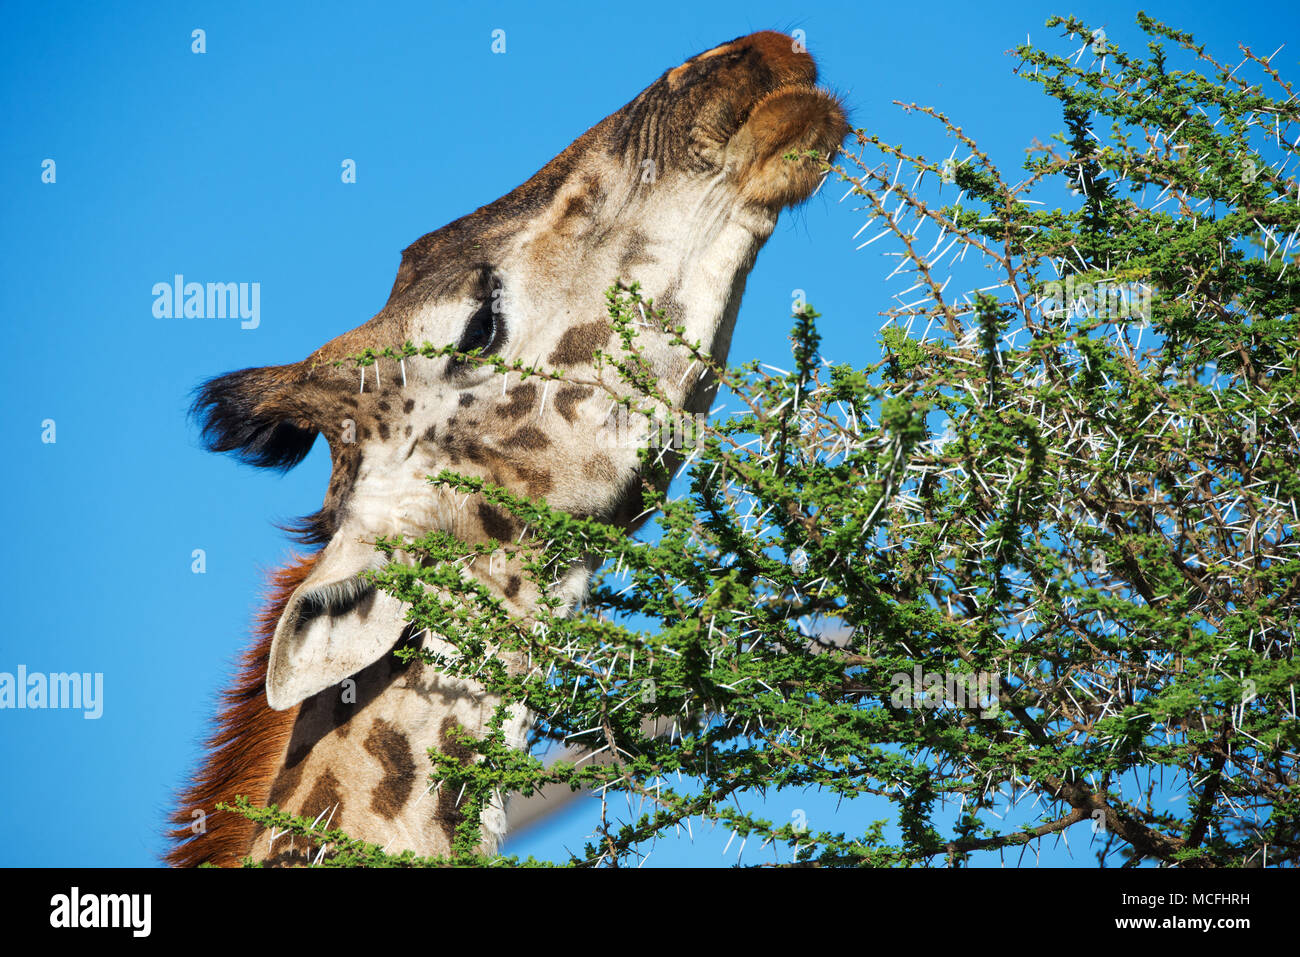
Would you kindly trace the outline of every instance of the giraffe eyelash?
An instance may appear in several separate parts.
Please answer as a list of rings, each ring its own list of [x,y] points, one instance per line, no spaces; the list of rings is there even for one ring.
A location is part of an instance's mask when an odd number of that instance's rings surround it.
[[[374,591],[373,583],[359,575],[354,575],[341,581],[320,586],[303,596],[298,607],[298,620],[303,620],[325,614],[337,615],[349,611],[365,597]]]

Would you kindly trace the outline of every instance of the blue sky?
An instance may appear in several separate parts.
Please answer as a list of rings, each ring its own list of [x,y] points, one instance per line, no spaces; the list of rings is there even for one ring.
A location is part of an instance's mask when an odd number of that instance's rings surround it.
[[[1112,3],[732,3],[302,5],[297,12],[250,3],[130,5],[127,9],[58,3],[7,5],[0,49],[5,136],[0,143],[0,308],[11,359],[0,383],[5,528],[0,570],[10,610],[0,634],[0,671],[103,673],[103,717],[86,721],[78,711],[0,711],[0,865],[153,865],[171,793],[195,762],[216,692],[245,640],[265,572],[282,561],[290,546],[273,524],[317,509],[330,468],[323,442],[296,471],[280,478],[201,451],[185,413],[195,384],[222,371],[298,360],[322,342],[365,321],[383,305],[404,245],[516,187],[576,137],[684,58],[754,29],[803,29],[825,83],[846,97],[854,124],[939,156],[951,145],[890,104],[895,99],[943,108],[1005,168],[1016,169],[1032,136],[1047,139],[1062,123],[1038,89],[1011,75],[1014,44],[1057,42],[1042,24],[1050,13],[1074,13],[1121,43],[1136,41],[1135,5]],[[783,360],[792,290],[800,288],[822,313],[823,354],[860,365],[873,360],[888,267],[874,250],[854,252],[861,219],[833,184],[778,226],[751,276],[730,358]],[[1240,40],[1264,55],[1296,34],[1297,14],[1288,2],[1227,4],[1152,2],[1142,7],[1230,58]],[[260,282],[260,323],[155,318],[151,287],[180,273],[199,281]],[[594,817],[588,804],[516,838],[507,850],[549,858],[580,847]],[[786,821],[800,807],[813,827],[852,827],[888,813],[883,807],[839,808],[815,795],[775,796],[765,816]],[[735,861],[724,832],[660,846],[650,863],[716,865]],[[1091,864],[1086,830],[1070,832],[1075,857],[1049,847],[1043,862]],[[206,30],[206,54],[191,53],[193,29]],[[357,183],[339,181],[344,159],[356,161]],[[492,30],[505,30],[506,53],[492,54]],[[1294,77],[1295,48],[1273,62]],[[194,549],[206,552],[206,574],[191,572]],[[42,183],[43,160],[55,160],[55,183]],[[54,420],[56,442],[41,442],[45,420]]]

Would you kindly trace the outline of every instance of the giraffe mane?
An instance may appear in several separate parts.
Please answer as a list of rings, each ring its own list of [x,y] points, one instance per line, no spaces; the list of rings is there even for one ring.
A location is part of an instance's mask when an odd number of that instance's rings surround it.
[[[231,803],[238,794],[262,803],[289,741],[298,710],[273,711],[266,702],[265,685],[270,647],[277,623],[293,593],[314,567],[317,555],[293,556],[289,563],[269,575],[266,601],[255,622],[254,640],[241,657],[232,680],[220,697],[220,711],[206,745],[203,762],[177,797],[177,810],[168,818],[175,827],[167,835],[172,847],[162,856],[165,863],[177,867],[192,867],[207,863],[232,866],[248,853],[258,826],[236,813],[214,810],[218,802]],[[205,831],[196,835],[192,830],[194,809],[201,809],[206,816]]]

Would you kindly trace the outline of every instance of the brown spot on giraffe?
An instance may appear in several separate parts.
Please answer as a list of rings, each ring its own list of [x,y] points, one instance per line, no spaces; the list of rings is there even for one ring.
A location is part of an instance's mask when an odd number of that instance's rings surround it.
[[[613,331],[604,319],[584,323],[566,330],[548,360],[552,364],[560,366],[571,366],[591,362],[595,352],[607,344]]]
[[[477,508],[479,520],[484,531],[488,536],[502,542],[511,541],[516,533],[516,521],[514,517],[497,506],[490,505],[486,503],[480,503]]]
[[[497,411],[504,417],[512,419],[517,419],[529,414],[534,407],[537,399],[537,388],[532,382],[517,385],[507,390],[508,402],[498,407]]]
[[[466,436],[459,444],[459,448],[464,455],[470,462],[481,463],[485,461],[489,455],[487,448],[476,438]]]
[[[572,385],[564,385],[556,391],[554,400],[556,410],[566,422],[572,424],[575,420],[577,412],[576,407],[578,403],[592,395],[591,387]]]
[[[445,836],[448,846],[454,841],[456,829],[465,819],[459,803],[461,796],[460,789],[443,787],[438,792],[438,799],[434,815]],[[456,760],[462,767],[467,766],[474,760],[475,752],[466,744],[453,738],[453,734],[464,730],[453,716],[448,716],[442,722],[439,729],[439,750],[444,754]]]
[[[313,818],[321,816],[323,825],[328,820],[330,829],[340,829],[344,827],[343,818],[343,807],[340,782],[331,769],[326,768],[319,776],[302,804],[301,816]]]
[[[383,718],[376,718],[364,743],[365,751],[377,759],[383,770],[383,776],[373,792],[370,807],[375,813],[388,820],[394,819],[406,804],[416,783],[416,765],[408,738],[395,727]]]
[[[613,462],[607,454],[598,453],[586,461],[584,465],[584,474],[595,481],[607,482],[612,481],[617,477],[617,470]]]
[[[560,217],[562,220],[574,218],[585,219],[591,210],[591,197],[583,194],[576,194],[568,198]]]
[[[510,436],[504,444],[504,448],[521,450],[534,451],[546,448],[551,444],[550,440],[540,428],[529,424],[519,429]]]
[[[618,261],[618,275],[623,276],[634,275],[638,267],[653,262],[653,257],[647,249],[649,238],[643,231],[633,230],[629,235]]]
[[[537,499],[543,497],[553,488],[553,479],[550,471],[544,468],[518,464],[513,467],[515,472],[524,483],[528,498]]]

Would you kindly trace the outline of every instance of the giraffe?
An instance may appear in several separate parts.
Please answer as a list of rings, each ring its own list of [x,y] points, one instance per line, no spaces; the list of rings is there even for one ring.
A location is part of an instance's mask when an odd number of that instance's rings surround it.
[[[823,175],[811,153],[830,158],[849,131],[839,99],[816,86],[815,60],[790,36],[765,30],[724,43],[669,69],[632,101],[593,127],[516,190],[422,238],[404,251],[387,303],[371,320],[327,342],[303,361],[221,374],[200,386],[193,408],[206,446],[253,465],[286,471],[304,458],[318,434],[328,440],[333,470],[321,509],[295,526],[300,542],[314,549],[276,573],[251,646],[227,692],[202,765],[178,797],[167,861],[173,865],[234,864],[246,856],[275,866],[307,863],[306,852],[213,805],[239,795],[335,826],[394,852],[446,855],[460,819],[454,794],[426,793],[427,749],[466,758],[456,730],[481,733],[496,704],[482,689],[417,662],[403,666],[390,651],[403,642],[446,650],[437,635],[413,635],[400,601],[367,585],[361,573],[383,566],[374,538],[445,530],[468,542],[508,542],[522,533],[510,515],[476,498],[468,506],[432,488],[425,478],[446,468],[489,481],[577,516],[597,518],[633,530],[642,519],[638,453],[609,441],[608,393],[569,380],[618,383],[592,356],[613,341],[603,293],[615,277],[632,279],[719,362],[726,358],[747,276],[782,210],[807,200]],[[365,374],[335,360],[408,341],[446,343],[564,371],[567,384],[539,385],[453,358],[381,360]],[[718,384],[660,335],[646,334],[640,344],[675,409],[707,411]],[[519,617],[537,607],[537,586],[502,566],[477,561],[470,573]],[[570,607],[582,598],[594,560],[570,569],[550,589]],[[504,808],[496,804],[483,817],[484,851],[493,852],[505,834]],[[520,713],[509,729],[512,741],[523,743],[529,717]]]

